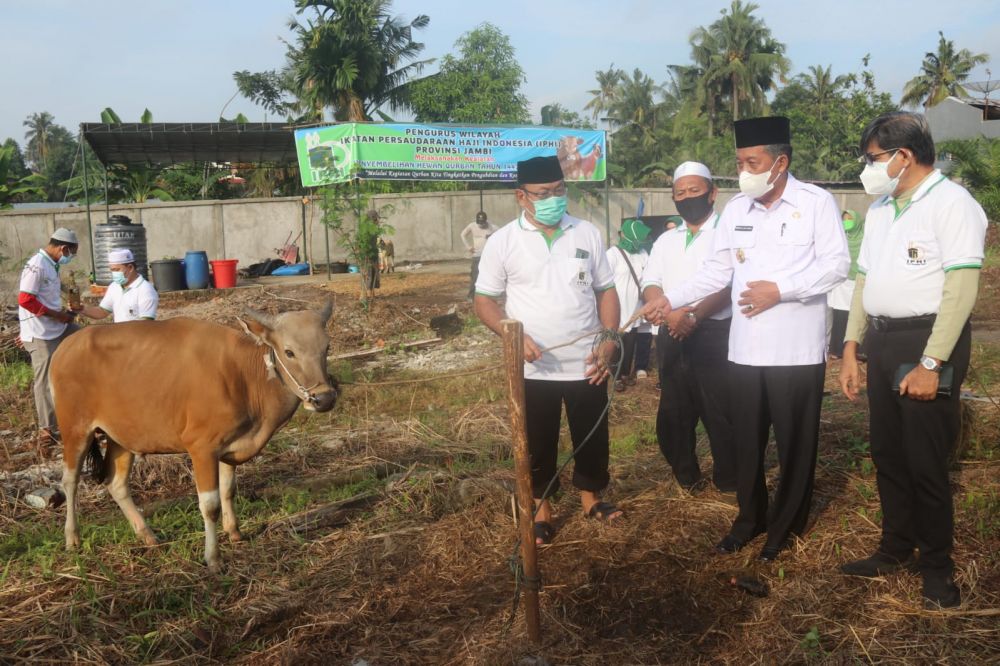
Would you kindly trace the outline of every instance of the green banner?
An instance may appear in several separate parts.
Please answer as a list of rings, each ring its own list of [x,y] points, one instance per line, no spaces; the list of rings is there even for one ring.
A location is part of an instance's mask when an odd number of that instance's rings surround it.
[[[469,127],[445,125],[345,123],[336,125],[295,130],[295,139],[302,183],[308,187],[348,181],[354,178],[397,180],[481,181],[516,181],[516,162],[539,156],[557,155],[567,181],[602,181],[606,178],[605,135],[604,131],[545,127]]]

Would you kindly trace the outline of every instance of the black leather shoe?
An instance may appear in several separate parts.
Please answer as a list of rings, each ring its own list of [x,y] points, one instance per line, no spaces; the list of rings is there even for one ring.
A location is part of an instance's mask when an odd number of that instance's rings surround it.
[[[912,567],[914,560],[912,553],[906,558],[902,560],[882,552],[877,552],[867,558],[843,564],[840,568],[841,572],[847,575],[874,578],[894,573],[902,569]]]
[[[962,601],[960,591],[951,576],[939,576],[925,575],[923,581],[923,605],[926,610],[935,610],[958,607]]]
[[[758,560],[762,562],[772,562],[777,559],[782,549],[780,548],[769,546],[763,547],[758,556]]]
[[[736,538],[731,535],[727,534],[721,541],[716,544],[715,551],[719,554],[732,554],[737,552],[743,548],[747,543]]]

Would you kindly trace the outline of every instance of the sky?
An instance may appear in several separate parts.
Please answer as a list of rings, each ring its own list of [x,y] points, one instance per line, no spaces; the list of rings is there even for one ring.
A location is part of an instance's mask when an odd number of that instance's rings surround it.
[[[264,111],[236,94],[233,71],[278,69],[283,65],[288,19],[295,14],[292,0],[167,0],[155,3],[130,0],[0,0],[0,142],[10,136],[24,146],[24,119],[34,112],[49,111],[60,124],[75,132],[81,122],[97,122],[104,107],[112,107],[124,121],[137,121],[146,107],[158,122],[205,122],[242,113],[252,121],[265,121]],[[660,84],[667,80],[667,64],[689,64],[689,36],[695,28],[713,23],[730,0],[677,1],[673,0],[507,0],[498,3],[475,0],[394,0],[393,12],[409,21],[420,13],[430,16],[429,26],[416,35],[425,45],[424,57],[437,58],[454,51],[454,41],[481,23],[490,21],[510,37],[527,79],[523,89],[530,102],[535,123],[542,105],[557,102],[570,110],[583,111],[597,70],[613,65],[629,72],[638,67]],[[757,13],[786,47],[794,75],[813,65],[832,65],[834,74],[860,71],[862,58],[869,52],[877,86],[898,98],[906,81],[917,74],[925,52],[936,50],[939,29],[960,48],[989,54],[992,64],[976,68],[969,81],[985,80],[988,66],[1000,80],[1000,2],[994,0],[840,0],[822,3],[810,0],[757,0]]]

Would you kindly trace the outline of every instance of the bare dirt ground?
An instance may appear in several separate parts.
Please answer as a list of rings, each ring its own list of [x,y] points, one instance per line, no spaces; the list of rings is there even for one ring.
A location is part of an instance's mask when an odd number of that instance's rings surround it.
[[[829,367],[813,513],[808,534],[772,566],[753,561],[759,542],[735,556],[715,557],[710,550],[736,514],[731,498],[710,489],[692,496],[677,487],[657,447],[652,422],[658,398],[653,377],[612,398],[612,483],[608,496],[627,511],[627,520],[612,528],[584,518],[572,491],[558,497],[556,540],[540,550],[543,643],[528,644],[520,610],[510,623],[515,584],[509,564],[517,539],[511,516],[512,467],[505,387],[497,338],[473,322],[462,264],[386,275],[376,302],[366,309],[357,302],[357,278],[288,284],[275,281],[197,300],[163,299],[162,316],[193,316],[228,323],[246,306],[274,313],[336,300],[331,369],[344,383],[342,399],[329,415],[297,415],[258,458],[240,468],[238,506],[247,541],[222,545],[225,573],[210,578],[201,563],[202,529],[187,461],[178,456],[148,456],[133,471],[134,495],[163,543],[155,548],[142,547],[103,488],[85,484],[81,509],[83,547],[77,555],[62,552],[62,509],[33,509],[23,501],[28,489],[58,483],[59,464],[28,441],[32,406],[29,389],[1,394],[0,512],[0,660],[5,663],[485,664],[850,663],[997,663],[1000,656],[1000,486],[997,443],[1000,411],[990,402],[970,402],[961,459],[954,468],[957,578],[966,602],[957,611],[932,613],[921,609],[919,577],[907,574],[860,582],[837,574],[838,563],[870,553],[879,537],[879,503],[867,447],[866,408],[850,403],[836,392],[837,366]],[[1000,395],[1000,346],[989,339],[976,342],[976,377],[965,388],[980,395]],[[459,335],[407,349],[406,344],[434,338],[429,318],[452,311],[467,321]],[[735,575],[748,575],[767,585],[767,597],[750,596],[729,584]],[[706,474],[711,466],[705,441],[700,441]],[[987,305],[980,318],[996,319]],[[769,458],[771,482],[779,471]]]

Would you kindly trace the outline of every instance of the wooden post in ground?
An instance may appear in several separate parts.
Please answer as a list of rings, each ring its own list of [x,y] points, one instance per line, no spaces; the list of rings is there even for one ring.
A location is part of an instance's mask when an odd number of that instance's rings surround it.
[[[528,637],[535,645],[540,642],[540,620],[538,594],[540,578],[538,572],[534,531],[534,507],[525,416],[523,325],[520,321],[506,319],[501,322],[503,337],[505,366],[508,383],[508,398],[515,464],[518,525],[524,579],[523,596]]]

